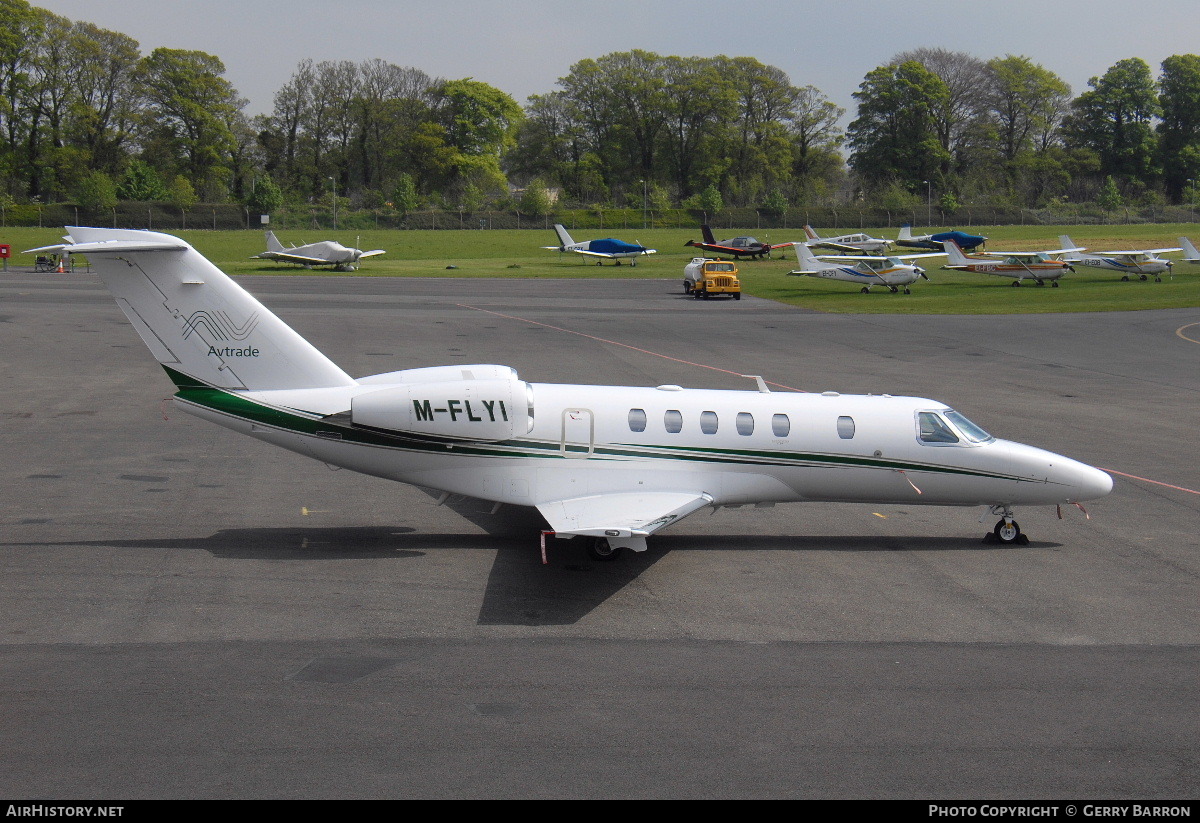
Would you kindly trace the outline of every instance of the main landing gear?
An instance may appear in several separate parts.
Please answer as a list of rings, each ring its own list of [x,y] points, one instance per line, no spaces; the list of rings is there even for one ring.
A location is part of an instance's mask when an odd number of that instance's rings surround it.
[[[1145,274],[1140,274],[1137,279],[1144,282],[1148,280],[1148,276]],[[1129,282],[1131,278],[1127,275],[1121,277],[1121,282]],[[1161,277],[1155,276],[1155,282],[1161,282]]]
[[[613,561],[619,558],[623,552],[623,548],[613,548],[605,537],[594,537],[588,541],[586,550],[589,557],[595,560],[602,561]]]
[[[984,543],[999,543],[1011,545],[1028,545],[1029,541],[1027,536],[1020,531],[1019,525],[1013,518],[1013,509],[1008,506],[993,506],[990,510],[992,514],[1001,515],[1001,518],[990,533],[986,534],[984,538]]]

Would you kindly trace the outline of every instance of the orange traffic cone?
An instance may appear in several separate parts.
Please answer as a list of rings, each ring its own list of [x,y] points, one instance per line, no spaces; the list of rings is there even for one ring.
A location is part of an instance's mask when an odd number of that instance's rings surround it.
[[[65,273],[63,258],[60,257],[57,268],[56,273]]]

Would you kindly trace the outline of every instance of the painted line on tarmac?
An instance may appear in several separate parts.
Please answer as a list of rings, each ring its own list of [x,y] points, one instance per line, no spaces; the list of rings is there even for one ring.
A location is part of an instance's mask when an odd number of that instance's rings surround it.
[[[1183,334],[1183,330],[1195,326],[1200,326],[1200,322],[1185,324],[1175,331],[1176,335],[1183,339],[1187,340],[1194,343],[1200,344],[1200,340],[1189,337]]]
[[[490,314],[506,319],[510,319],[580,336],[603,343],[622,347],[682,364],[713,370],[741,377],[746,377],[743,373],[708,365],[680,359],[627,344],[548,324],[465,304],[454,304],[461,307]],[[806,391],[770,381],[764,381],[770,385],[795,392],[806,393]]]
[[[1103,471],[1146,482],[1194,494],[1200,495],[1200,491],[1195,490],[1162,482],[1106,468],[1098,467]]]

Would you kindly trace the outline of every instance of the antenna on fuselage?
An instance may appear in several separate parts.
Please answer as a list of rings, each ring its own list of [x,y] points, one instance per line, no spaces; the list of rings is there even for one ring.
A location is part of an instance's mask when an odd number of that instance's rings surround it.
[[[743,377],[755,380],[757,384],[759,393],[771,393],[763,377],[758,375],[739,375]]]

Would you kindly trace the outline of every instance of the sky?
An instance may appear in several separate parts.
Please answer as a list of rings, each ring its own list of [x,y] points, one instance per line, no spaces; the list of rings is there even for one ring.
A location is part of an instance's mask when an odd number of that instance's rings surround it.
[[[811,85],[849,112],[842,125],[854,116],[854,95],[867,73],[903,51],[924,47],[964,52],[983,60],[1019,54],[1058,74],[1078,94],[1119,60],[1137,56],[1148,62],[1156,78],[1163,58],[1177,54],[1200,53],[1200,2],[1196,0],[978,0],[848,0],[817,3],[804,0],[516,0],[138,0],[31,0],[31,4],[76,21],[87,21],[136,39],[144,55],[159,47],[204,51],[222,59],[227,79],[248,102],[247,115],[272,113],[274,93],[288,81],[301,59],[362,61],[377,58],[446,79],[472,78],[502,89],[524,105],[529,95],[552,92],[577,61],[640,48],[663,55],[752,57],[786,72],[795,86]]]

